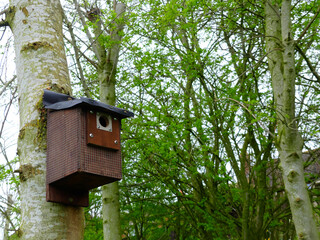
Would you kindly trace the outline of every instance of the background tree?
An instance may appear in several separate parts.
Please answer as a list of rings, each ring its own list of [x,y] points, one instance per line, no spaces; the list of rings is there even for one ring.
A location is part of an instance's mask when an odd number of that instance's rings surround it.
[[[282,174],[286,191],[288,197],[297,235],[299,239],[319,239],[319,234],[313,216],[313,211],[304,177],[302,153],[303,141],[300,134],[296,118],[295,103],[295,83],[296,79],[295,70],[295,59],[294,52],[295,48],[294,35],[291,26],[291,1],[283,0],[280,6],[269,1],[265,2],[266,20],[266,49],[268,53],[268,59],[271,76],[277,116],[278,129],[276,141],[276,146],[279,152],[281,164]]]
[[[123,20],[126,7],[125,4],[114,1],[113,6],[107,16],[111,15],[110,19],[106,19],[104,13],[107,11],[103,9],[101,5],[97,3],[93,4],[86,2],[80,3],[74,0],[73,3],[77,12],[77,16],[80,20],[89,43],[92,48],[95,59],[90,61],[97,70],[96,78],[97,89],[99,89],[100,101],[113,106],[116,104],[116,97],[115,90],[117,66],[121,39],[124,22]],[[102,211],[104,235],[104,239],[121,239],[120,230],[120,214],[119,195],[118,182],[102,186]],[[88,87],[83,75],[83,67],[78,59],[82,54],[76,43],[76,38],[73,31],[73,27],[69,21],[67,24],[72,39],[70,42],[73,47],[80,76],[81,82],[85,89],[86,95],[91,96],[90,91],[97,91]]]
[[[19,234],[20,239],[82,239],[83,233],[83,210],[79,208],[46,202],[45,196],[46,188],[45,180],[46,158],[46,112],[42,105],[43,89],[47,88],[59,92],[70,94],[71,91],[62,35],[62,9],[59,1],[44,2],[40,1],[11,1],[10,6],[6,13],[6,19],[9,24],[14,36],[14,40],[18,86],[20,117],[20,128],[18,148],[18,153],[20,161],[20,170],[19,168],[21,187],[20,193],[21,199],[21,224]]]

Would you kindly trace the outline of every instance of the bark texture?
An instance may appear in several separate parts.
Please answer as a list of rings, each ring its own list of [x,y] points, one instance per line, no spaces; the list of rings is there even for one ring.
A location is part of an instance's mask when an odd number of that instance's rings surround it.
[[[20,117],[20,131],[18,143],[18,152],[20,160],[21,202],[21,219],[20,234],[21,239],[48,239],[83,239],[84,217],[83,209],[46,202],[46,112],[43,108],[42,101],[43,89],[47,88],[57,92],[71,93],[69,78],[62,33],[62,10],[59,0],[10,0],[10,11],[7,17],[14,36],[18,85]]]
[[[112,105],[116,105],[115,83],[116,85],[116,72],[120,48],[121,36],[118,34],[122,31],[124,26],[123,21],[119,21],[126,9],[126,6],[122,3],[118,3],[114,6],[117,18],[115,21],[118,22],[114,26],[111,32],[111,46],[108,50],[98,47],[99,55],[105,60],[100,62],[98,73],[98,76],[100,84],[100,100],[105,103]],[[115,182],[110,184],[102,186],[103,220],[104,240],[121,240],[120,225],[120,212],[119,193],[119,189],[118,182]]]
[[[77,0],[73,0],[74,3],[82,24],[85,28],[85,32],[89,40],[98,63],[93,64],[97,69],[97,77],[100,84],[100,101],[110,105],[116,105],[116,99],[115,89],[116,79],[116,72],[121,40],[121,34],[119,34],[124,28],[123,16],[126,10],[126,5],[122,3],[113,2],[113,7],[117,17],[107,26],[110,33],[110,43],[106,44],[101,38],[101,36],[105,36],[106,27],[100,19],[100,8],[93,8],[84,15]],[[115,183],[108,184],[102,187],[102,210],[103,220],[104,240],[121,240],[120,227],[120,215],[119,192],[118,182],[113,182]],[[89,30],[85,17],[94,25],[93,32],[93,36]]]
[[[283,0],[281,4],[281,8],[273,1],[265,1],[266,27],[266,48],[268,55],[268,63],[271,74],[273,91],[277,116],[278,130],[276,142],[276,146],[279,152],[282,172],[285,188],[287,194],[298,239],[302,239],[315,240],[319,238],[313,214],[313,210],[305,182],[302,155],[302,151],[303,141],[298,130],[295,114],[295,73],[294,42],[293,35],[291,31],[291,15],[290,17],[291,4],[291,0]]]

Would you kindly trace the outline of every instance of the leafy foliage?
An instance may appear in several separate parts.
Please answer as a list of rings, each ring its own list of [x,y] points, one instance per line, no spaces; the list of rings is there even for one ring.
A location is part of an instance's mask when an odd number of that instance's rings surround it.
[[[122,147],[123,169],[123,179],[120,183],[122,227],[122,239],[281,239],[292,239],[295,234],[279,168],[278,153],[274,145],[278,124],[276,120],[273,94],[267,62],[269,53],[266,48],[264,1],[230,1],[176,0],[166,1],[150,0],[144,1],[127,1],[126,29],[122,34],[122,50],[117,71],[117,106],[134,111],[135,118],[123,121]],[[294,1],[292,11],[293,26],[296,43],[296,114],[307,154],[319,148],[319,61],[319,39],[318,35],[319,21],[319,1]],[[81,19],[73,9],[67,12],[77,36],[78,60],[72,44],[67,47],[73,63],[70,67],[76,94],[99,99],[99,76],[102,68],[93,49],[90,39],[86,40],[83,33],[94,33],[98,26],[97,22],[86,19],[86,25],[77,24]],[[108,4],[104,5],[99,1],[84,1],[79,4],[83,12],[97,8],[101,11],[100,19],[103,23],[103,32],[95,40],[107,49],[112,43],[108,33],[114,29],[115,14]],[[85,239],[102,239],[100,191],[92,191],[90,195],[90,207],[86,209],[86,226]],[[310,193],[313,197],[316,213],[319,218],[319,195],[317,178],[306,170]],[[305,161],[306,169],[317,164],[318,156]],[[71,44],[71,35],[66,34],[67,38]]]

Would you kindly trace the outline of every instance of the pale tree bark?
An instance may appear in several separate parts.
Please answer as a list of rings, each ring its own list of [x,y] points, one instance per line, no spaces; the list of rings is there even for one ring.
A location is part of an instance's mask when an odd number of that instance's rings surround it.
[[[277,115],[278,131],[276,141],[276,146],[278,150],[280,158],[283,179],[292,214],[292,216],[298,239],[313,240],[319,239],[318,233],[314,219],[312,205],[308,193],[304,177],[304,173],[302,155],[303,140],[298,130],[295,113],[295,72],[294,41],[291,26],[291,15],[290,17],[291,4],[291,0],[283,0],[281,4],[281,8],[273,1],[266,0],[265,4],[266,34],[266,48],[268,55],[268,63],[271,74],[273,93]]]
[[[100,19],[100,9],[96,8],[91,9],[86,13],[86,17],[95,25],[93,32],[94,36],[93,37],[86,27],[85,31],[90,43],[93,51],[98,61],[96,65],[97,69],[97,77],[100,84],[100,101],[107,104],[115,106],[116,102],[115,86],[116,82],[116,72],[119,55],[121,39],[121,34],[120,34],[124,27],[124,23],[123,19],[126,8],[125,4],[113,1],[113,9],[116,13],[116,17],[108,26],[110,34],[110,43],[107,45],[111,46],[106,48],[106,44],[100,40],[100,36],[104,36],[106,33],[105,27]],[[103,224],[104,240],[121,240],[120,219],[119,186],[117,181],[103,186],[102,189],[102,206]],[[86,26],[85,16],[84,15],[77,0],[73,0],[83,26]]]
[[[66,206],[59,204],[46,202],[46,112],[43,108],[42,101],[43,89],[47,88],[59,92],[70,94],[71,90],[62,34],[62,10],[59,0],[46,1],[42,0],[11,0],[7,19],[13,32],[16,57],[16,64],[18,84],[20,119],[20,131],[18,143],[18,152],[20,160],[21,202],[21,215],[20,238],[30,240],[49,239],[83,239],[84,217],[83,208]]]
[[[100,100],[105,103],[112,105],[116,105],[115,83],[116,85],[116,72],[120,48],[121,37],[119,34],[122,30],[124,26],[123,20],[116,24],[111,31],[111,47],[106,50],[102,48],[98,48],[100,54],[106,53],[106,57],[103,63],[102,61],[98,71],[98,76],[100,84]],[[121,240],[120,217],[119,186],[117,181],[115,182],[110,184],[104,185],[102,188],[102,206],[103,220],[104,240]],[[117,18],[119,18],[125,13],[126,7],[123,3],[114,3],[114,9],[116,13]],[[115,20],[119,21],[119,19]]]

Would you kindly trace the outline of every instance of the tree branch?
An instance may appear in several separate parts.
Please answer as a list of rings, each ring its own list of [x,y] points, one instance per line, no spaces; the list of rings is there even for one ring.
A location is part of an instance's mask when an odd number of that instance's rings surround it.
[[[80,8],[79,4],[77,0],[73,0],[75,7],[79,15],[80,20],[85,30],[85,32],[90,42],[90,46],[92,46],[93,51],[95,54],[99,62],[101,60],[95,43],[96,39],[93,39],[88,29],[86,28],[87,24],[85,20],[85,17]]]
[[[320,77],[318,73],[316,72],[315,68],[314,68],[309,60],[305,54],[297,44],[296,47],[297,50],[306,62],[313,75],[316,77],[318,83],[320,83]]]
[[[4,27],[9,26],[9,22],[5,19],[3,20],[1,20],[0,23],[0,27]],[[0,16],[1,15],[5,14],[6,15],[9,10],[9,8],[6,9],[0,12]]]
[[[5,83],[3,87],[0,92],[0,97],[6,89],[16,78],[16,77],[15,75],[12,79]]]
[[[70,42],[73,47],[75,55],[75,57],[76,65],[77,65],[80,76],[79,78],[81,82],[85,93],[88,98],[91,98],[91,95],[87,84],[84,76],[82,67],[80,61],[80,55],[81,53],[78,47],[77,46],[74,33],[73,30],[72,25],[65,16],[64,19],[68,28],[69,32],[71,36],[71,42]]]
[[[318,8],[319,9],[317,9],[315,14],[311,20],[302,32],[299,37],[299,38],[295,41],[298,42],[301,40],[308,30],[319,14],[320,12],[320,4]]]
[[[8,21],[4,20],[0,21],[0,27],[5,27],[9,26],[9,25]]]

